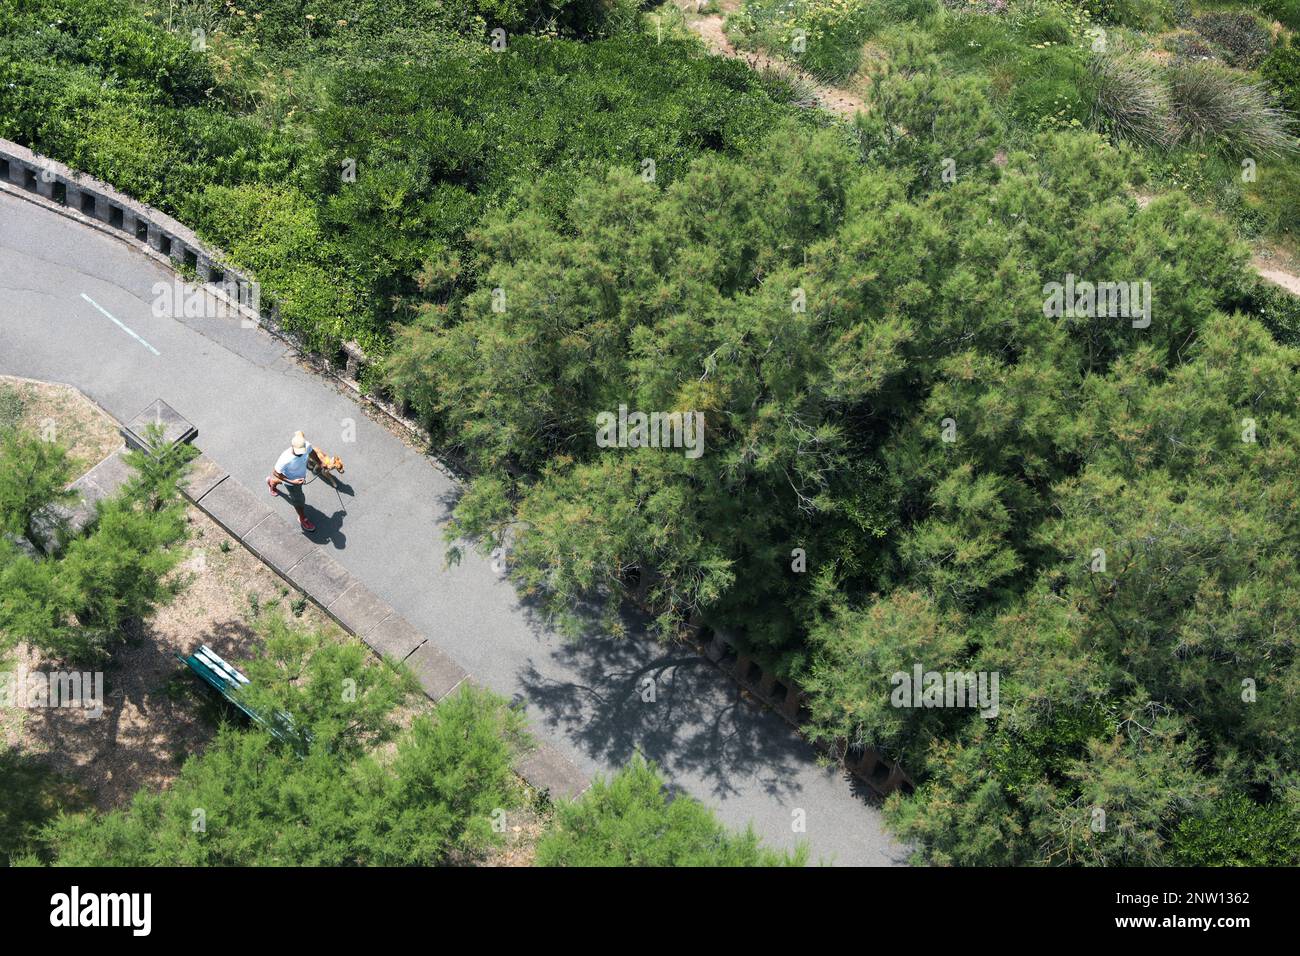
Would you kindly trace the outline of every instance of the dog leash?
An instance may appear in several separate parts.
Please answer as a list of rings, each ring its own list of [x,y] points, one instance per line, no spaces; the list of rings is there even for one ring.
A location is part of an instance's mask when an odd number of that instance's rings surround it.
[[[336,493],[342,513],[346,515],[348,513],[346,507],[342,501],[341,494],[338,487],[333,480],[326,481]],[[319,479],[324,477],[323,472],[309,468],[307,470],[311,477],[303,483],[303,487],[314,482]]]

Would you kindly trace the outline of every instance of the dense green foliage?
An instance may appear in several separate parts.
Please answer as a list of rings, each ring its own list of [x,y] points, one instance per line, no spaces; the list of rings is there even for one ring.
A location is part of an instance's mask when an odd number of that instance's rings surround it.
[[[1277,45],[1261,65],[1261,74],[1275,89],[1283,106],[1294,114],[1300,115],[1300,46],[1293,37],[1285,43]]]
[[[41,831],[58,815],[61,809],[78,808],[85,798],[67,781],[54,772],[42,756],[27,754],[14,747],[7,746],[0,750],[0,792],[5,796],[0,802],[0,867],[9,866],[14,859],[26,859],[39,848]]]
[[[1277,34],[1250,4],[1155,3],[1150,0],[1010,0],[948,0],[943,4],[882,4],[880,0],[834,0],[793,3],[782,0],[750,0],[726,21],[733,40],[744,47],[763,47],[834,83],[849,83],[877,98],[893,75],[967,78],[982,84],[981,100],[1005,122],[1007,138],[1023,144],[1044,129],[1092,128],[1139,146],[1146,179],[1155,188],[1180,188],[1220,208],[1243,238],[1293,239],[1300,219],[1300,174],[1291,39],[1286,29]],[[1273,13],[1286,21],[1282,2]],[[1259,166],[1243,174],[1245,160]],[[795,38],[807,46],[797,53]]]
[[[1292,30],[1300,30],[1300,0],[1261,0],[1259,5],[1261,10],[1271,17],[1279,21],[1284,25]]]
[[[127,629],[173,595],[179,582],[167,576],[185,557],[178,545],[187,537],[183,500],[177,485],[183,470],[185,454],[168,454],[158,461],[139,451],[127,456],[136,474],[117,495],[97,504],[95,516],[87,532],[69,537],[66,530],[37,517],[49,506],[67,502],[76,495],[64,492],[63,485],[74,476],[67,474],[66,453],[58,445],[12,430],[0,435],[0,529],[45,542],[51,553],[40,557],[24,554],[11,541],[0,538],[0,652],[22,641],[57,659],[80,663],[100,662],[127,637]],[[32,532],[33,523],[41,523],[40,533]]]
[[[439,422],[481,473],[458,506],[458,531],[512,543],[512,572],[526,589],[549,599],[562,621],[576,600],[605,596],[611,627],[621,598],[635,592],[670,633],[698,612],[743,631],[748,649],[800,677],[812,695],[813,735],[888,748],[924,782],[916,796],[893,807],[892,819],[932,860],[950,862],[1166,863],[1173,829],[1227,791],[1286,797],[1294,788],[1295,681],[1293,527],[1296,357],[1249,317],[1221,312],[1251,294],[1244,253],[1223,226],[1174,195],[1141,207],[1125,196],[1126,156],[1086,133],[1046,134],[999,166],[987,164],[998,122],[950,84],[900,79],[854,147],[837,134],[781,130],[742,163],[707,157],[665,190],[617,171],[578,186],[562,226],[527,210],[495,221],[475,235],[483,281],[452,308],[437,303],[401,335],[390,366],[395,381]],[[708,451],[699,459],[656,449],[601,450],[595,442],[594,414],[618,407],[704,411]],[[928,669],[1000,673],[1001,713],[991,720],[963,711],[892,708],[886,677],[919,661]],[[1149,329],[1122,318],[1045,318],[1043,283],[1070,273],[1149,281],[1154,301]],[[921,140],[909,112],[946,118]],[[943,155],[958,156],[956,184],[939,177]],[[794,548],[807,549],[808,573],[793,568]],[[1105,830],[1092,830],[1092,809],[1105,811]],[[506,309],[491,308],[496,288],[507,290]]]
[[[687,795],[669,796],[655,767],[639,758],[611,779],[598,778],[580,799],[558,806],[556,820],[538,844],[536,863],[540,866],[595,867],[618,866],[672,866],[715,867],[804,865],[807,849],[786,855],[762,848],[751,829],[735,835],[720,825],[709,810]]]
[[[461,21],[452,5],[416,1],[394,4],[336,5],[287,2],[252,2],[203,22],[206,48],[191,50],[188,18],[166,30],[168,10],[151,15],[109,0],[21,0],[15,15],[0,21],[0,132],[174,214],[255,274],[286,325],[326,352],[350,337],[382,350],[395,296],[414,293],[419,263],[458,251],[487,208],[540,180],[559,198],[572,176],[613,163],[640,171],[649,158],[660,181],[671,180],[699,150],[741,151],[783,112],[744,65],[705,57],[678,39],[655,45],[619,35],[582,44],[529,35],[511,36],[504,51],[493,51],[473,19]],[[608,33],[601,3],[576,0],[556,7],[590,21],[581,35]],[[479,8],[490,22],[532,23],[532,7],[506,1]],[[428,21],[416,19],[426,9],[444,11]]]
[[[584,42],[524,35],[491,52],[480,26],[536,13],[501,7],[461,33],[371,29],[390,22],[376,9],[362,27],[301,24],[291,5],[258,7],[260,24],[217,24],[198,54],[150,18],[62,0],[98,22],[94,30],[59,23],[48,0],[0,31],[0,120],[9,134],[177,211],[260,275],[290,322],[327,350],[350,334],[385,352],[381,375],[472,470],[450,534],[508,547],[511,576],[573,634],[588,630],[593,605],[611,630],[632,598],[668,637],[699,621],[725,626],[753,654],[810,691],[808,733],[838,747],[880,746],[906,765],[918,789],[891,799],[888,817],[931,863],[1119,865],[1295,861],[1293,843],[1270,836],[1289,825],[1297,802],[1297,526],[1300,373],[1295,302],[1253,280],[1240,236],[1293,231],[1300,180],[1288,124],[1257,84],[1286,93],[1292,68],[1253,18],[1193,18],[1171,4],[1030,2],[965,6],[870,1],[880,58],[867,115],[843,127],[793,118],[742,65],[701,58],[691,45],[624,32]],[[407,786],[420,762],[383,764],[340,743],[346,772],[320,747],[299,763],[256,735],[225,733],[175,790],[89,828],[82,860],[156,842],[164,860],[263,861],[432,861],[479,843],[436,781]],[[688,801],[667,801],[652,769],[637,766],[561,813],[544,862],[775,862],[747,837],[727,838]],[[198,796],[221,808],[217,773],[249,779],[221,819],[232,820],[301,787],[330,837],[297,843],[274,835],[301,810],[267,810],[266,857],[224,823],[211,841],[192,840],[186,814]],[[895,705],[889,677],[915,667],[1000,676],[997,714]],[[625,408],[701,415],[704,451],[602,446],[596,416]],[[1072,277],[1149,288],[1148,313],[1090,316],[1045,312],[1049,284]],[[1175,18],[1218,63],[1179,53],[1166,65],[1139,60],[1140,31],[1169,27]],[[430,842],[378,830],[368,805],[411,817]],[[431,820],[415,817],[411,793],[432,801]],[[1210,194],[1229,218],[1216,218],[1193,202]],[[1140,204],[1135,189],[1182,187]],[[321,705],[321,739],[332,739],[331,705]],[[1107,49],[1089,49],[1094,25],[1107,29]]]
[[[1240,794],[1232,794],[1210,805],[1205,816],[1189,818],[1180,825],[1173,838],[1173,860],[1181,866],[1300,866],[1300,813],[1294,808],[1281,805],[1261,806]]]
[[[1256,68],[1272,46],[1271,32],[1261,18],[1249,12],[1239,11],[1211,11],[1192,18],[1191,24],[1194,29],[1223,52],[1228,63],[1233,66],[1249,69]]]
[[[71,502],[76,493],[64,489],[71,478],[66,449],[57,443],[44,441],[39,436],[11,427],[0,428],[0,532],[36,540],[38,535],[34,520],[44,507]]]
[[[525,790],[510,768],[530,745],[521,714],[492,693],[467,686],[405,725],[399,709],[418,688],[409,673],[368,660],[369,652],[361,643],[333,643],[267,615],[259,624],[266,645],[243,667],[251,680],[245,700],[259,711],[285,710],[311,745],[304,751],[282,744],[258,726],[223,724],[208,749],[187,759],[177,780],[163,792],[140,791],[125,810],[59,814],[32,833],[33,823],[48,813],[37,802],[52,786],[29,765],[0,763],[0,778],[42,783],[14,813],[13,835],[0,828],[3,845],[26,850],[19,862],[79,866],[138,866],[427,865],[474,862],[498,842],[509,814],[521,809]],[[703,805],[684,795],[668,801],[658,772],[640,760],[608,782],[599,779],[579,801],[559,804],[537,849],[539,865],[711,865],[802,865],[806,852],[784,856],[762,848],[751,830],[732,835]]]

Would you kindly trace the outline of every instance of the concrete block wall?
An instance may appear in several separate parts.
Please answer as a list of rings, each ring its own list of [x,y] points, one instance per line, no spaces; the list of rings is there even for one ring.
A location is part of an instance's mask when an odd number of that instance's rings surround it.
[[[763,703],[798,728],[807,721],[807,694],[793,682],[765,668],[753,657],[745,653],[734,639],[721,631],[714,630],[703,645],[703,654]],[[857,751],[850,747],[847,741],[840,741],[828,749],[838,758],[846,769],[882,797],[900,789],[910,793],[915,783],[896,761],[891,761],[876,748],[870,747]]]
[[[70,168],[11,141],[0,139],[0,186],[39,197],[73,218],[77,218],[138,247],[146,254],[180,268],[192,268],[201,283],[211,283],[217,277],[253,285],[254,278],[226,264],[224,255],[202,242],[194,232],[168,215],[119,192],[109,185]],[[223,289],[210,287],[210,291],[247,314],[247,318],[278,331],[278,313],[273,304],[252,309],[247,302],[233,302]]]

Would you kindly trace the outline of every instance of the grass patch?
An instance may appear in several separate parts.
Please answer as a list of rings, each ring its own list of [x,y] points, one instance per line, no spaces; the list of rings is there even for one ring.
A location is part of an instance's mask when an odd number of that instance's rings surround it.
[[[25,405],[22,395],[16,387],[0,381],[0,428],[17,427],[21,420]]]
[[[67,386],[0,376],[0,428],[16,427],[37,435],[49,441],[56,441],[68,448],[68,459],[75,478],[121,446],[122,440],[112,419],[78,391]]]

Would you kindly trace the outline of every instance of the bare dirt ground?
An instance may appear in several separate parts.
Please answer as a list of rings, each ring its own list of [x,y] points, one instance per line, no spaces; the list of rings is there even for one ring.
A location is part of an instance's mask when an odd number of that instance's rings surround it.
[[[489,867],[527,867],[532,865],[536,854],[536,844],[542,835],[545,828],[545,817],[532,809],[511,813],[502,845],[489,853],[478,865]]]
[[[1259,245],[1251,262],[1261,277],[1282,287],[1294,295],[1300,296],[1300,262],[1294,250],[1276,246]]]
[[[9,376],[0,376],[0,427],[15,426],[58,442],[69,448],[69,458],[75,474],[79,476],[122,445],[122,439],[112,419],[81,393],[71,387],[38,382]]]
[[[52,770],[73,780],[98,810],[123,806],[138,788],[161,789],[174,778],[186,757],[201,750],[215,732],[218,713],[211,697],[174,655],[190,652],[204,642],[229,661],[250,657],[259,640],[250,623],[254,605],[289,617],[298,595],[198,509],[190,505],[187,516],[192,536],[185,546],[191,555],[175,574],[187,584],[175,600],[157,611],[114,655],[104,674],[104,712],[98,719],[81,710],[41,708],[0,714],[6,744],[45,758]],[[342,630],[310,603],[300,607],[303,626],[344,637]],[[25,645],[19,648],[18,663],[29,670],[57,669]]]

